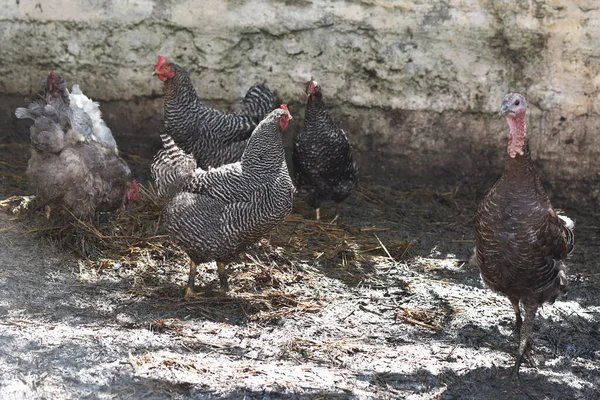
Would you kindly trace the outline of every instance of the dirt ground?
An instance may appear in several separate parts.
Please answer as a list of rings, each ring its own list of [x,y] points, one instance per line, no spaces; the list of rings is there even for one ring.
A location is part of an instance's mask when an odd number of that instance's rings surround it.
[[[0,211],[0,398],[5,399],[189,399],[233,398],[246,399],[397,399],[592,399],[600,397],[600,315],[598,243],[600,217],[590,205],[573,203],[553,191],[554,203],[577,221],[577,247],[570,261],[570,292],[538,313],[534,333],[536,369],[526,364],[522,369],[522,385],[508,379],[516,350],[514,315],[507,299],[484,288],[475,269],[467,263],[473,247],[473,217],[478,200],[493,181],[477,191],[467,184],[448,185],[449,189],[425,186],[396,190],[366,183],[343,205],[340,219],[330,224],[334,207],[324,207],[324,223],[314,223],[311,211],[298,204],[294,214],[264,241],[240,256],[240,262],[231,267],[230,294],[219,294],[215,264],[206,264],[197,277],[204,295],[193,301],[182,300],[183,286],[187,272],[187,259],[179,251],[140,246],[128,256],[113,257],[106,252],[85,258],[33,233],[29,222]],[[0,199],[27,192],[23,174],[27,157],[26,143],[11,141],[2,145]]]

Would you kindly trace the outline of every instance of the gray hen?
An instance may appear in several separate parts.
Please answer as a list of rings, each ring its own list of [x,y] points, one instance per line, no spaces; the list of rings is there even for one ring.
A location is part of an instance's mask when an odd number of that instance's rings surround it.
[[[566,270],[563,261],[572,250],[574,245],[573,222],[569,218],[559,215],[553,208],[536,172],[530,155],[525,120],[527,105],[525,98],[518,93],[506,94],[501,107],[501,113],[506,116],[510,128],[507,160],[504,173],[480,204],[476,215],[476,260],[483,280],[492,290],[505,294],[511,302],[516,316],[516,326],[519,333],[519,353],[513,371],[520,380],[519,367],[531,348],[531,336],[535,316],[539,306],[547,302],[553,303],[559,294],[565,292],[567,283]],[[526,317],[522,320],[519,303],[523,305]]]
[[[177,193],[169,202],[165,211],[166,226],[173,241],[182,247],[190,255],[191,263],[188,284],[186,288],[186,297],[194,296],[194,283],[197,263],[216,261],[222,289],[228,290],[228,285],[225,264],[231,262],[239,252],[284,220],[291,211],[294,190],[285,159],[281,132],[286,129],[291,116],[284,104],[280,109],[273,110],[255,129],[240,161],[209,170],[195,169],[188,156],[167,137],[163,138],[163,150],[156,156],[152,170],[157,185],[161,193],[170,194]],[[179,189],[184,184],[183,190]]]
[[[160,56],[154,70],[154,74],[164,82],[165,93],[164,102],[164,117],[165,131],[183,151],[194,156],[200,168],[216,167],[229,163],[238,162],[241,158],[249,137],[254,129],[262,119],[273,107],[274,97],[272,91],[261,85],[255,86],[250,89],[243,100],[234,107],[234,113],[225,113],[205,106],[197,95],[187,71],[175,63],[168,63],[165,57]]]
[[[73,85],[73,93],[69,93],[64,79],[59,75],[51,72],[48,77],[44,80],[43,87],[43,97],[47,103],[56,109],[59,115],[63,118],[69,118],[72,126],[75,131],[87,138],[103,143],[113,150],[117,155],[118,153],[116,142],[110,130],[102,119],[98,103],[93,102],[82,93],[78,85]]]
[[[30,128],[31,150],[27,174],[43,203],[49,205],[64,205],[80,218],[92,217],[95,211],[113,211],[121,207],[124,203],[134,201],[138,195],[137,181],[130,182],[131,173],[126,163],[115,154],[113,150],[105,145],[86,138],[72,127],[70,118],[63,107],[60,111],[42,101],[32,103],[26,108],[18,108],[14,114],[19,118],[33,119],[34,123]]]
[[[311,79],[307,84],[306,93],[308,97],[305,115],[305,128],[295,138],[293,150],[293,162],[299,193],[310,207],[316,208],[316,218],[320,219],[319,206],[324,201],[331,200],[336,203],[336,214],[339,214],[339,203],[346,199],[351,193],[358,181],[357,169],[352,157],[351,147],[344,131],[335,124],[325,106],[321,89],[318,83]]]

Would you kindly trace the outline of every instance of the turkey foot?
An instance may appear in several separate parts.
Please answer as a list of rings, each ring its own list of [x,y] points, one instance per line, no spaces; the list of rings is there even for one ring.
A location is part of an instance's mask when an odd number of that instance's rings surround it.
[[[320,221],[320,208],[316,208],[316,221]]]
[[[194,261],[190,260],[190,268],[188,282],[185,288],[185,292],[184,297],[186,299],[194,299],[198,294],[195,290],[196,263]]]
[[[229,289],[228,278],[226,270],[226,266],[225,263],[221,262],[217,262],[219,280],[220,280],[221,289],[225,294]]]

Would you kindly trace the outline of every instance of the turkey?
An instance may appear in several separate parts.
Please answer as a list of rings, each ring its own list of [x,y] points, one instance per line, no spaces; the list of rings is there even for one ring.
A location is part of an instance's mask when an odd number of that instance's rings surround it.
[[[357,169],[352,157],[351,147],[344,131],[335,124],[326,108],[320,85],[312,79],[306,84],[306,93],[308,97],[305,115],[305,127],[295,138],[293,149],[293,164],[295,169],[296,183],[300,195],[309,206],[316,209],[316,219],[320,220],[320,206],[323,201],[331,200],[336,203],[336,219],[339,214],[339,203],[346,199],[355,187],[358,180]]]
[[[258,85],[251,88],[242,101],[233,107],[234,113],[225,113],[205,106],[197,95],[187,71],[176,64],[167,62],[166,57],[160,56],[154,70],[153,75],[157,75],[164,83],[165,92],[164,103],[164,112],[165,134],[171,137],[181,150],[196,157],[198,167],[205,169],[239,161],[241,158],[251,133],[266,114],[272,110],[274,101],[274,94],[263,85]]]
[[[26,108],[17,108],[15,114],[19,119],[27,118],[35,121],[30,129],[31,155],[28,165],[27,174],[44,205],[64,205],[75,215],[80,218],[91,218],[96,211],[105,212],[117,210],[124,204],[135,201],[139,194],[137,181],[130,182],[132,174],[126,163],[115,154],[114,150],[104,144],[86,137],[72,127],[69,113],[66,108],[57,109],[43,100],[33,102]]]
[[[229,290],[225,267],[245,248],[285,219],[292,209],[294,189],[285,160],[282,135],[292,118],[286,106],[282,105],[279,109],[272,111],[255,129],[248,142],[247,147],[240,161],[207,170],[195,167],[193,160],[174,143],[168,135],[163,135],[163,149],[156,155],[152,168],[153,177],[161,193],[174,196],[170,198],[165,210],[165,223],[171,239],[190,255],[190,271],[185,297],[195,297],[194,286],[197,264],[216,260],[221,287],[225,291]]]
[[[519,369],[524,357],[528,356],[532,345],[531,336],[537,308],[545,303],[553,303],[558,295],[565,292],[567,283],[566,268],[563,261],[572,250],[574,244],[573,221],[554,210],[536,172],[530,155],[525,120],[527,105],[525,98],[516,92],[504,96],[500,111],[506,118],[510,129],[508,143],[508,156],[503,174],[478,207],[476,218],[476,241],[475,260],[480,270],[482,280],[493,290],[508,296],[516,316],[516,327],[519,334],[518,354],[513,372],[520,380]],[[521,318],[520,303],[523,307],[525,316]]]
[[[83,136],[105,144],[117,154],[118,154],[116,142],[111,131],[103,120],[98,103],[93,101],[85,96],[78,85],[73,85],[71,94],[68,91],[64,79],[59,75],[51,72],[43,84],[43,97],[49,105],[53,106],[56,111],[64,118],[69,118],[73,129]]]

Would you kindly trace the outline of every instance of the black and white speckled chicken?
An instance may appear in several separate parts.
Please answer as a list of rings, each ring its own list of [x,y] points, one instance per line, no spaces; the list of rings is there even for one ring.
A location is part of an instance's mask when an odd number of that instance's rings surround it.
[[[186,297],[194,296],[194,283],[197,263],[216,261],[222,289],[229,290],[225,266],[242,250],[285,219],[292,209],[294,187],[286,164],[281,132],[286,129],[291,116],[286,106],[273,111],[259,124],[250,137],[247,147],[240,161],[207,170],[195,168],[194,161],[173,142],[168,135],[163,135],[163,148],[156,156],[151,171],[161,194],[172,197],[165,208],[165,222],[171,238],[187,252],[191,259],[189,279],[186,289]]]
[[[480,204],[476,215],[476,260],[483,280],[492,290],[505,294],[511,302],[516,316],[516,326],[519,333],[519,353],[513,370],[520,379],[519,368],[524,357],[529,355],[534,320],[538,307],[547,302],[553,303],[559,294],[565,292],[567,283],[566,269],[563,261],[572,250],[574,244],[573,221],[554,210],[536,172],[530,155],[525,120],[527,105],[525,98],[516,92],[505,95],[500,112],[506,116],[510,130],[508,144],[508,156],[503,174]],[[525,310],[525,319],[521,318],[520,302]]]
[[[44,80],[42,90],[44,99],[50,105],[64,118],[69,118],[72,126],[75,131],[88,138],[105,144],[112,149],[118,154],[117,145],[111,131],[102,118],[98,103],[93,101],[84,94],[78,85],[73,85],[71,94],[67,89],[64,79],[58,74],[51,72],[48,77]]]
[[[125,204],[136,200],[139,195],[137,181],[130,182],[131,173],[126,163],[109,146],[84,136],[72,128],[69,113],[65,113],[65,109],[58,110],[43,100],[33,102],[26,108],[16,108],[15,115],[19,118],[33,119],[34,123],[30,128],[31,154],[28,165],[27,174],[43,204],[50,206],[55,205],[63,205],[80,218],[91,218],[96,211],[105,212],[116,210]]]
[[[305,115],[305,127],[295,138],[293,150],[293,164],[295,169],[296,183],[299,193],[310,207],[316,208],[316,219],[320,219],[320,206],[323,201],[330,200],[336,202],[336,217],[339,213],[339,204],[349,196],[356,185],[358,180],[357,169],[352,157],[351,147],[344,131],[338,127],[332,119],[324,103],[321,88],[317,82],[312,79],[307,83],[306,92],[308,97]]]
[[[205,106],[197,95],[187,71],[175,63],[168,63],[165,57],[160,56],[153,72],[164,82],[165,91],[164,102],[164,123],[165,131],[183,151],[194,156],[200,168],[216,167],[229,163],[238,162],[241,158],[249,137],[254,129],[267,113],[273,109],[274,95],[269,89],[262,85],[252,87],[241,102],[234,106],[234,113],[226,113]]]

